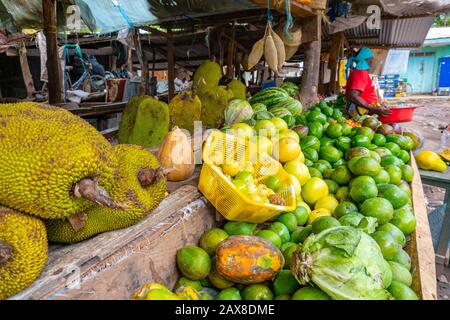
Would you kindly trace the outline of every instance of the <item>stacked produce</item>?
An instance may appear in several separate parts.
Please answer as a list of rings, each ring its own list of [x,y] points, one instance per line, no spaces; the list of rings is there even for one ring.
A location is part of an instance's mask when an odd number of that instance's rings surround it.
[[[0,180],[0,204],[6,208],[0,208],[0,299],[7,298],[28,287],[40,274],[46,263],[48,247],[47,240],[68,243],[77,242],[102,232],[126,227],[136,223],[157,206],[165,195],[165,172],[155,157],[140,146],[120,145],[113,148],[103,136],[85,121],[64,109],[36,103],[19,103],[15,104],[5,104],[0,107],[0,153],[2,176]],[[128,124],[137,123],[145,125],[139,110],[131,108],[138,113],[123,120]],[[154,107],[152,100],[144,103],[145,112]],[[139,109],[142,104],[135,100]]]
[[[284,212],[266,223],[257,224],[246,221],[228,221],[222,227],[209,230],[201,238],[198,245],[181,248],[177,256],[178,267],[182,274],[173,293],[164,287],[165,293],[176,299],[194,299],[267,300],[273,299],[318,300],[324,299],[351,300],[365,299],[382,300],[393,299],[402,300],[419,299],[412,289],[411,260],[404,248],[410,235],[415,231],[416,223],[411,197],[411,186],[415,170],[410,166],[410,153],[417,145],[410,136],[401,134],[396,126],[382,125],[375,117],[365,116],[358,123],[345,118],[343,111],[345,101],[342,96],[330,103],[322,102],[302,114],[288,103],[289,94],[281,88],[271,88],[262,91],[249,100],[254,110],[226,129],[238,137],[251,139],[276,160],[294,177],[298,207],[292,212]],[[235,187],[246,196],[251,197],[250,174],[232,166],[222,168],[223,173],[229,176]],[[154,299],[156,291],[147,288],[139,291],[136,299]],[[276,115],[283,106],[295,120],[291,124]],[[271,189],[277,185],[276,178],[265,180],[265,186]],[[269,117],[263,120],[254,119],[258,115]],[[196,294],[185,295],[187,290]],[[257,201],[266,202],[261,196]],[[280,253],[283,257],[280,266]]]

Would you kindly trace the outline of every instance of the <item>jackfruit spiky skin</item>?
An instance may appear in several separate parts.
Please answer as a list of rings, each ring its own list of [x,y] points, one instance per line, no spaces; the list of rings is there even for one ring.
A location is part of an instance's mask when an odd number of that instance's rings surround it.
[[[0,264],[0,300],[5,299],[18,293],[26,288],[36,280],[45,266],[48,256],[48,245],[46,231],[44,223],[39,219],[4,207],[0,207],[0,241],[8,245],[11,249],[11,256],[4,262]]]
[[[169,107],[167,104],[152,97],[144,96],[131,101],[124,111],[123,118],[120,125],[119,130],[120,143],[125,144],[134,144],[149,148],[157,146],[161,144],[166,134],[168,133],[170,124],[170,118]]]
[[[192,91],[186,91],[179,94],[174,98],[170,101],[169,107],[171,119],[171,126],[172,128],[176,126],[180,128],[188,130],[192,133],[194,133],[194,121],[201,121],[201,113],[202,105],[200,100],[198,96],[193,95]]]
[[[202,95],[199,95],[202,103],[202,114],[201,118],[203,126],[207,128],[220,128],[223,124],[225,120],[225,116],[224,113],[229,101],[234,97],[233,91],[224,86],[220,86],[215,89],[207,92]]]
[[[60,243],[75,243],[89,238],[100,233],[128,227],[133,225],[143,219],[145,215],[149,213],[156,208],[166,195],[166,179],[162,178],[153,184],[145,188],[142,187],[137,177],[137,173],[139,169],[149,169],[160,168],[160,164],[155,156],[145,149],[139,146],[133,145],[118,145],[114,148],[119,159],[119,164],[118,173],[113,186],[108,192],[113,199],[124,203],[128,206],[128,210],[114,209],[98,206],[86,211],[87,219],[82,230],[76,232],[67,220],[45,220],[49,241]]]
[[[98,178],[102,180],[101,187],[106,188],[111,186],[118,163],[117,158],[110,143],[93,127],[87,122],[66,110],[48,105],[27,102],[23,103],[0,105],[0,204],[41,218],[54,219],[63,218],[86,209],[95,205],[93,201],[74,197],[73,188],[76,183],[85,178]]]
[[[247,98],[247,89],[245,85],[240,81],[236,79],[234,79],[228,84],[228,88],[233,92],[235,100],[236,99],[246,100]]]
[[[193,85],[199,95],[202,95],[209,91],[214,90],[218,87],[220,80],[222,76],[222,71],[220,65],[217,63],[209,60],[205,60],[197,69],[194,75]]]

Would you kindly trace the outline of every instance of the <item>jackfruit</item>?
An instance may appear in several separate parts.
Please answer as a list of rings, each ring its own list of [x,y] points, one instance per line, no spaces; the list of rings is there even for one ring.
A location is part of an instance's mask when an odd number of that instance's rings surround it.
[[[171,101],[169,105],[171,120],[171,128],[176,127],[188,130],[192,133],[194,133],[194,121],[201,121],[201,113],[202,105],[200,100],[198,96],[193,94],[192,91],[186,91],[179,94]]]
[[[225,120],[225,116],[224,113],[227,106],[229,100],[233,99],[234,95],[232,91],[225,86],[220,86],[215,89],[207,92],[199,96],[202,103],[202,113],[201,120],[203,125],[207,128],[220,128],[223,124]]]
[[[45,266],[48,256],[48,246],[45,226],[42,221],[37,218],[4,207],[0,207],[0,300],[5,299],[14,295],[25,289],[35,281]]]
[[[146,215],[156,208],[165,196],[166,190],[166,180],[161,174],[159,162],[153,154],[140,146],[132,145],[116,145],[114,149],[119,159],[119,163],[118,172],[112,188],[107,190],[113,199],[126,204],[127,210],[109,208],[100,206],[85,211],[86,216],[83,228],[77,231],[73,228],[71,224],[67,219],[59,220],[45,220],[49,241],[60,243],[75,243],[89,238],[100,233],[128,227],[137,223],[143,219]],[[154,174],[155,175],[146,180],[145,173]],[[147,170],[149,169],[160,169],[158,170]]]
[[[112,182],[118,162],[111,145],[98,131],[87,122],[66,110],[48,105],[27,102],[23,103],[0,105],[0,204],[27,213],[43,218],[53,219],[64,218],[93,206],[96,202],[111,206],[116,206],[101,188],[111,187]],[[101,179],[102,183],[98,189],[96,179]]]
[[[247,89],[245,85],[240,81],[236,79],[234,79],[228,84],[228,88],[233,92],[234,96],[235,99],[246,100],[247,98]]]
[[[205,60],[198,68],[195,72],[193,82],[193,86],[197,93],[197,94],[202,95],[209,91],[214,90],[218,87],[220,80],[222,76],[222,71],[220,65],[217,63],[209,60]]]
[[[147,96],[143,97],[137,98],[131,100],[124,111],[122,120],[119,129],[119,143],[124,144],[134,144],[149,148],[157,146],[161,144],[164,137],[169,132],[170,120],[169,108],[167,104],[152,97]]]

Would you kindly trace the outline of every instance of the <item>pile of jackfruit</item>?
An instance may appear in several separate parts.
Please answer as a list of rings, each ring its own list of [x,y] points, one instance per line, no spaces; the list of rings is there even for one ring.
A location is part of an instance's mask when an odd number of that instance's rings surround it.
[[[35,281],[45,266],[48,256],[48,242],[73,243],[87,239],[99,233],[128,227],[137,223],[158,206],[166,194],[166,180],[157,158],[141,146],[126,144],[113,146],[92,126],[80,118],[63,109],[39,103],[0,104],[0,299],[5,299],[22,291]]]

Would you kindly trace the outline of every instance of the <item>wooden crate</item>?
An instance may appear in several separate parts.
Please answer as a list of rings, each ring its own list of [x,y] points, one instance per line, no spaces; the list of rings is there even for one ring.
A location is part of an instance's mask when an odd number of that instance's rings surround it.
[[[122,230],[106,233],[78,244],[66,246],[53,246],[46,268],[39,279],[29,288],[11,299],[129,299],[135,290],[145,283],[160,282],[170,287],[174,285],[179,275],[176,266],[175,256],[177,250],[188,244],[196,244],[203,232],[216,225],[215,211],[196,189],[198,170],[193,178],[181,184],[169,184],[168,189],[173,192],[161,203],[160,207],[143,221],[135,226]],[[412,185],[414,208],[417,221],[417,229],[410,237],[406,249],[412,260],[413,288],[423,300],[434,300],[437,296],[435,261],[423,190],[417,167],[412,157],[412,165],[415,171],[415,176]]]

